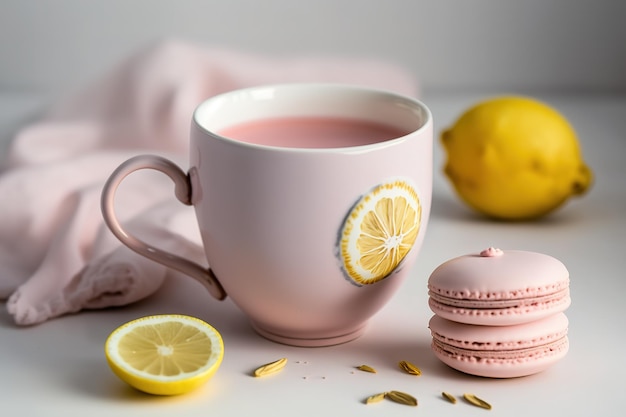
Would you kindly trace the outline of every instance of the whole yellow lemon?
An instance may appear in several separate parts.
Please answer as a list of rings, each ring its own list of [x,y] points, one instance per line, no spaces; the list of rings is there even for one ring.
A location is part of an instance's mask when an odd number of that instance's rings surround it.
[[[463,113],[453,126],[443,132],[441,137],[447,156],[444,171],[462,200],[479,212],[491,217],[506,220],[524,220],[537,218],[553,211],[574,195],[580,195],[588,190],[592,182],[592,172],[583,160],[575,131],[566,119],[553,108],[532,98],[516,96],[495,97],[477,104]]]

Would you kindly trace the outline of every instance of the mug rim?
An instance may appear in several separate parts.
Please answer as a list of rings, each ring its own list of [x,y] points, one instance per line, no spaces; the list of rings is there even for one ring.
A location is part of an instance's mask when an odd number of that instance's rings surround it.
[[[252,149],[279,152],[316,153],[358,153],[385,148],[406,141],[410,136],[417,135],[421,132],[431,127],[433,118],[430,109],[421,100],[392,91],[363,85],[336,83],[308,83],[285,83],[261,85],[237,89],[215,95],[201,102],[195,109],[192,116],[192,123],[202,132],[225,143]],[[260,97],[270,97],[278,90],[294,90],[296,89],[319,90],[337,90],[349,93],[358,93],[376,95],[404,103],[405,107],[413,107],[417,116],[418,111],[422,118],[418,127],[411,129],[405,134],[398,137],[369,144],[340,147],[327,147],[317,148],[278,146],[246,142],[222,135],[204,125],[199,119],[214,108],[218,108],[236,96],[245,97],[255,96]]]

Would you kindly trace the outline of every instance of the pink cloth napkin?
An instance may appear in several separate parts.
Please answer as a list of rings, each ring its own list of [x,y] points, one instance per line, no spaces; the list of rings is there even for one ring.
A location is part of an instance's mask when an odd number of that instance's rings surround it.
[[[167,276],[179,274],[134,253],[118,242],[104,225],[99,206],[102,185],[117,165],[132,156],[141,153],[159,154],[175,160],[183,168],[187,167],[188,134],[192,111],[199,103],[214,94],[254,85],[289,82],[333,82],[363,85],[391,90],[410,96],[417,95],[416,83],[411,74],[393,64],[371,60],[353,60],[324,57],[270,58],[230,50],[209,48],[177,41],[166,41],[138,52],[82,91],[56,104],[43,119],[19,132],[9,148],[0,179],[0,299],[6,299],[7,308],[17,324],[27,325],[81,310],[124,305],[141,299],[156,291]],[[169,179],[156,173],[141,172],[127,178],[117,194],[117,213],[138,236],[165,249],[205,263],[193,211],[175,200]]]

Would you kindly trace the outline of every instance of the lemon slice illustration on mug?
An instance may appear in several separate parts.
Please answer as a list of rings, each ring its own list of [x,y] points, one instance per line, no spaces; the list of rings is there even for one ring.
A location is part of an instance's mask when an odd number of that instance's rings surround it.
[[[347,216],[340,233],[339,252],[343,269],[351,281],[360,286],[375,283],[389,276],[400,264],[414,245],[420,229],[421,215],[421,204],[416,190],[409,182],[402,179],[395,179],[375,187],[358,201]]]

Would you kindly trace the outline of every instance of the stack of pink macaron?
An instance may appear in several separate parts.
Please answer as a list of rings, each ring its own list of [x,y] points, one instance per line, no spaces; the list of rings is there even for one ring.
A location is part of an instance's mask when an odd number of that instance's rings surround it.
[[[434,270],[429,279],[429,306],[435,314],[430,321],[429,325],[433,339],[432,348],[436,356],[447,365],[465,373],[486,377],[505,378],[518,377],[533,374],[544,370],[565,356],[569,346],[567,335],[568,321],[564,313],[571,303],[569,292],[569,271],[559,260],[547,255],[534,252],[490,248],[478,253],[458,257],[444,263]]]

